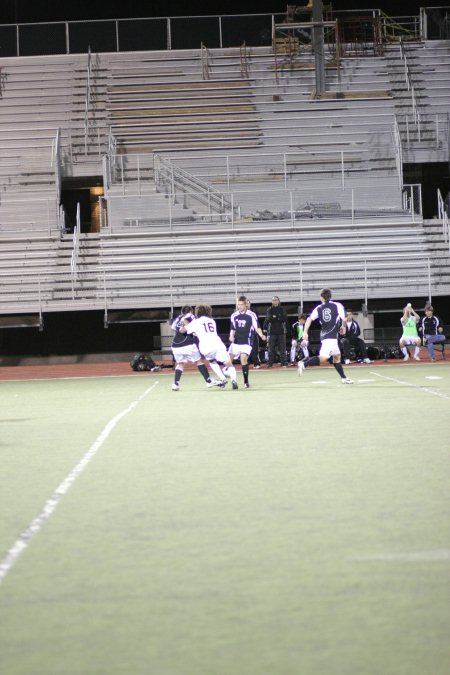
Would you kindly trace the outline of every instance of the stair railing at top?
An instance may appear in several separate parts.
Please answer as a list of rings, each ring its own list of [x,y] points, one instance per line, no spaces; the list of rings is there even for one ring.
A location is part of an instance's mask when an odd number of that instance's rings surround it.
[[[85,140],[85,155],[87,155],[87,149],[89,133],[89,115],[90,109],[91,87],[91,51],[89,46],[88,50],[87,73],[86,87],[85,104],[84,130]]]
[[[210,80],[209,69],[209,55],[207,47],[201,42],[201,50],[200,54],[201,58],[202,74],[202,80]]]
[[[241,78],[248,79],[249,74],[248,71],[248,54],[246,45],[245,40],[240,47],[240,70]]]
[[[400,52],[400,56],[404,64],[405,78],[407,89],[410,93],[411,97],[411,105],[414,124],[416,125],[418,134],[418,141],[421,142],[421,120],[415,90],[412,79],[411,72],[408,64],[406,51],[401,37],[399,41]]]
[[[394,124],[392,132],[394,151],[395,149],[395,157],[398,176],[399,182],[399,186],[402,190],[403,186],[403,166],[402,145],[400,132],[398,124],[397,117],[394,117]]]
[[[438,188],[437,192],[438,210],[438,217],[442,220],[443,232],[443,236],[446,243],[449,249],[450,254],[450,225],[449,214],[441,192]]]
[[[51,167],[54,168],[55,174],[55,181],[57,201],[58,205],[60,203],[61,189],[61,170],[62,166],[61,151],[61,131],[58,127],[55,137],[52,141],[52,152]]]
[[[233,222],[235,213],[239,215],[239,207],[234,206],[233,199],[217,191],[208,183],[188,172],[176,166],[168,159],[156,154],[154,156],[154,177],[156,188],[163,188],[175,204],[177,200],[177,193],[178,191],[187,196],[196,203],[202,206],[206,205],[208,209],[208,216],[212,216],[214,213],[229,219]]]

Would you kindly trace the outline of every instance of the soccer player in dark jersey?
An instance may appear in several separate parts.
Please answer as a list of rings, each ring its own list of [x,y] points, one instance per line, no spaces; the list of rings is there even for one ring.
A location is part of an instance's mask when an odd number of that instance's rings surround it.
[[[249,388],[248,374],[249,372],[248,358],[251,353],[254,339],[256,332],[264,342],[266,338],[258,324],[256,315],[247,306],[247,298],[244,296],[239,296],[237,303],[237,310],[230,316],[230,333],[229,337],[230,345],[228,352],[231,359],[240,358],[244,381],[245,388]]]
[[[332,301],[331,298],[332,294],[330,289],[322,289],[320,293],[321,304],[315,307],[311,314],[306,321],[303,334],[302,346],[308,345],[308,334],[311,323],[315,320],[318,320],[321,326],[320,339],[321,337],[321,344],[319,356],[310,357],[298,363],[298,373],[300,377],[306,368],[310,366],[324,364],[332,359],[333,365],[340,377],[343,384],[353,384],[353,381],[345,375],[341,362],[341,355],[338,343],[338,334],[345,335],[346,326],[345,323],[345,311],[341,303]]]
[[[195,363],[199,371],[205,380],[207,387],[219,386],[219,382],[211,379],[207,367],[204,362],[198,348],[194,335],[184,333],[180,332],[180,328],[184,326],[186,322],[194,320],[193,308],[189,306],[184,306],[181,310],[181,314],[172,322],[171,327],[175,332],[171,347],[175,362],[175,368],[174,381],[172,385],[172,390],[177,392],[180,388],[180,381],[183,371],[183,364],[190,362]]]

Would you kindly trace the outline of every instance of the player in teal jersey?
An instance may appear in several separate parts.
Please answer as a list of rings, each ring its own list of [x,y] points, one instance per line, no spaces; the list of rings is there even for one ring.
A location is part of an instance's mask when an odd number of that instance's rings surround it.
[[[299,346],[303,338],[304,326],[307,318],[305,314],[300,314],[298,317],[298,321],[293,324],[292,329],[292,337],[290,355],[290,360],[292,364],[295,364],[297,360],[297,356],[299,353]],[[301,347],[303,354],[302,358],[308,358],[309,354],[308,345],[303,346],[305,347]]]
[[[415,347],[413,359],[417,361],[420,360],[419,355],[421,340],[418,334],[417,325],[420,319],[419,315],[415,312],[410,303],[409,302],[403,310],[403,314],[401,318],[401,323],[403,328],[403,332],[399,342],[400,349],[404,355],[403,361],[408,361],[410,357],[406,346],[413,346]]]

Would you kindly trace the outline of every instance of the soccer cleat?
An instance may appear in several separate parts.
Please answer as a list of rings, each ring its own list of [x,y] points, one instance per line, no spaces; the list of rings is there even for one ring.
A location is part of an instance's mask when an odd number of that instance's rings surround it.
[[[180,387],[179,384],[173,383],[172,386],[172,390],[175,391],[179,391]]]
[[[206,386],[209,388],[214,387],[221,386],[221,381],[216,379],[214,380],[209,381],[211,382],[207,382]]]
[[[345,365],[346,365],[350,364],[350,359],[345,359]]]
[[[303,361],[299,361],[298,364],[298,376],[302,376],[305,369],[305,365],[304,365]]]
[[[408,356],[410,355],[405,355],[403,359],[403,361],[408,361],[410,357]]]
[[[363,359],[363,363],[369,364],[373,362],[368,358],[364,358],[366,359]]]
[[[343,378],[341,378],[341,382],[344,384],[353,384],[354,382],[354,381],[347,377]]]
[[[244,387],[247,389],[250,388],[250,384],[248,383],[244,383]]]
[[[431,357],[431,361],[434,361],[432,362],[436,361],[436,358],[435,357]]]
[[[232,380],[232,386],[233,390],[237,390],[238,389],[238,385],[236,381],[234,380]]]
[[[416,361],[420,361],[420,357],[419,356],[415,356],[412,358]]]
[[[262,367],[258,364],[256,364],[255,366],[254,364],[254,369],[259,369]]]

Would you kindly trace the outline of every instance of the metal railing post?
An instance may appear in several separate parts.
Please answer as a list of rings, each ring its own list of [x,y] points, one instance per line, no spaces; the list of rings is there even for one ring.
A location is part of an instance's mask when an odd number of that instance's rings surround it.
[[[287,170],[286,155],[284,152],[283,157],[284,175],[284,190],[287,191]]]
[[[342,150],[341,153],[341,169],[342,185],[342,189],[345,189],[345,179],[344,160],[344,154]]]
[[[364,263],[364,291],[365,305],[367,309],[368,303],[368,295],[367,276],[367,261],[365,258]]]
[[[291,223],[292,227],[294,227],[295,221],[295,216],[293,208],[293,198],[292,191],[290,191],[290,205]]]
[[[428,276],[428,300],[431,305],[432,302],[432,298],[431,279],[431,268],[430,259],[428,256],[427,260]]]
[[[227,154],[226,158],[226,162],[227,180],[227,192],[229,195],[230,191],[230,182],[229,163],[229,157]]]

